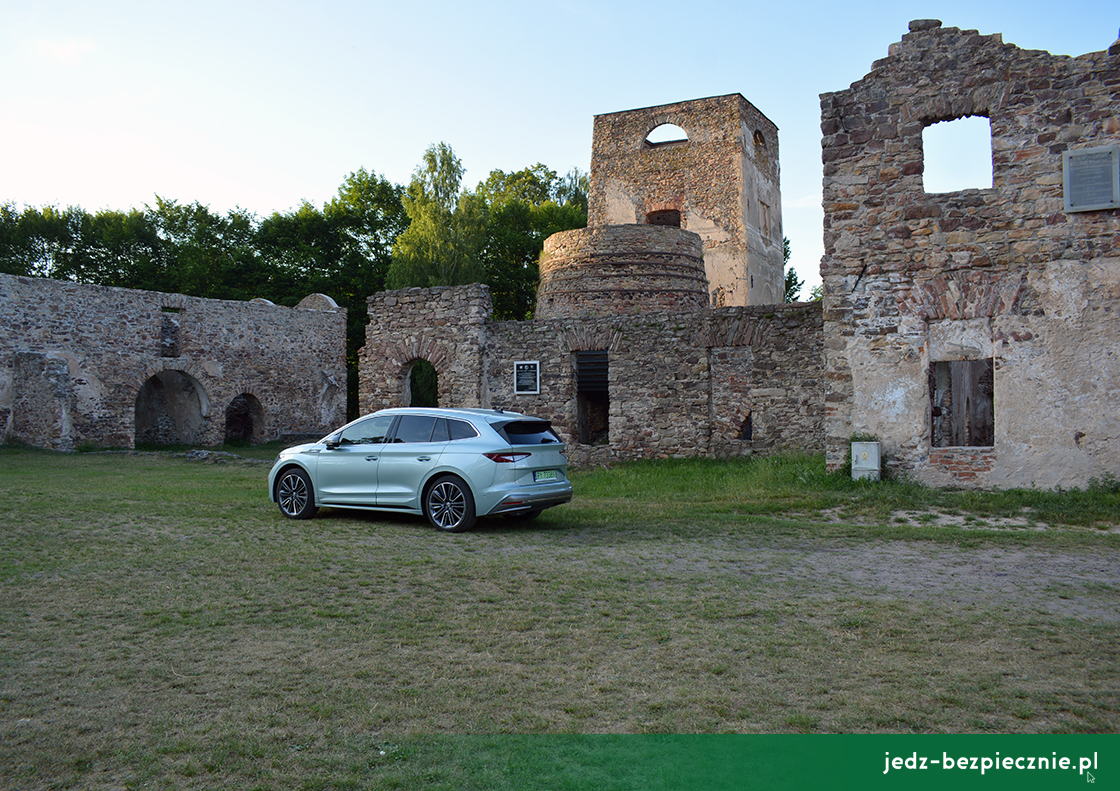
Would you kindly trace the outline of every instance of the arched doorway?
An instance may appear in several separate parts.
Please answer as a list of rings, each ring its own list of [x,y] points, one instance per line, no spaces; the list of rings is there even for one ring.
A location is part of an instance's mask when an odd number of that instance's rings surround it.
[[[427,360],[420,358],[413,361],[406,379],[405,403],[413,407],[434,407],[439,406],[439,395],[438,374],[433,365]]]
[[[141,388],[136,398],[135,413],[135,445],[194,445],[201,444],[204,434],[207,409],[207,400],[204,390],[194,378],[180,371],[165,370],[149,378]]]
[[[254,432],[260,430],[263,417],[263,409],[258,399],[250,393],[242,393],[232,399],[225,412],[225,426],[224,443],[229,444],[252,444],[254,437]]]

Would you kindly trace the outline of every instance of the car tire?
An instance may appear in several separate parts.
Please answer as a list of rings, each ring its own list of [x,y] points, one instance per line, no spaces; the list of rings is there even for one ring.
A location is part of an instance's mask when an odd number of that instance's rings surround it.
[[[476,522],[475,503],[470,489],[461,478],[446,474],[434,480],[425,492],[423,500],[423,512],[432,526],[442,531],[455,533],[469,530]]]
[[[318,509],[314,500],[314,488],[308,474],[300,468],[293,467],[283,471],[276,482],[276,500],[283,515],[292,519],[308,519],[315,515]]]

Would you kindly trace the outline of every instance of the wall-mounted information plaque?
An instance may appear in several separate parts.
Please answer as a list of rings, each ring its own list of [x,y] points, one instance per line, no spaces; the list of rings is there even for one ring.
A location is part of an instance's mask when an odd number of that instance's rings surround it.
[[[514,366],[514,395],[529,394],[540,394],[540,366],[539,361],[515,361]]]
[[[1068,150],[1063,152],[1064,208],[1065,212],[1076,212],[1120,208],[1120,145]]]

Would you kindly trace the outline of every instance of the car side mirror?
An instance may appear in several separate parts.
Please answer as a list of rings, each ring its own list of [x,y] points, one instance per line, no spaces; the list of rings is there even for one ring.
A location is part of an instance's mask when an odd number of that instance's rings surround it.
[[[336,449],[340,446],[340,442],[339,438],[335,437],[336,438],[330,438],[324,441],[324,444],[326,448],[331,450]]]

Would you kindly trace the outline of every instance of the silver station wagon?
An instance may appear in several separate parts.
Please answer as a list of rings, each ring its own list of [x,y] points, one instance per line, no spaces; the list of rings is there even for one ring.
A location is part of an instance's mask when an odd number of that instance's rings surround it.
[[[286,448],[279,455],[268,477],[269,494],[285,516],[295,519],[311,518],[321,506],[400,512],[425,516],[434,527],[447,532],[469,531],[479,516],[504,515],[527,520],[537,517],[543,509],[569,502],[572,496],[563,443],[547,421],[496,409],[394,408],[361,417],[317,442]]]

